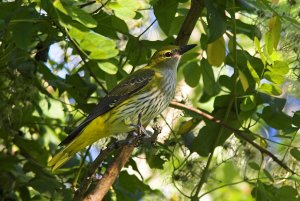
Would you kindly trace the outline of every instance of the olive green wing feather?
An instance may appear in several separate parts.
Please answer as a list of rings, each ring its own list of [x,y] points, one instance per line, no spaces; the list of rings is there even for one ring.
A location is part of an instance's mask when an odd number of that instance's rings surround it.
[[[97,105],[82,123],[77,127],[59,144],[60,146],[65,145],[71,142],[76,136],[80,134],[83,129],[93,120],[99,116],[109,111],[120,104],[124,101],[128,99],[130,96],[139,91],[152,80],[153,76],[154,78],[155,71],[147,68],[145,69],[141,69],[135,72],[122,81],[110,92],[103,98],[101,100]]]

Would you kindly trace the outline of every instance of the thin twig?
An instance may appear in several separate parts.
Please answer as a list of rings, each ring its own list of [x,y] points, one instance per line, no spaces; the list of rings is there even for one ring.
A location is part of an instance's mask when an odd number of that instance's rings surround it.
[[[139,38],[151,28],[157,20],[156,19],[143,31],[140,35],[139,34],[137,38]]]
[[[272,158],[274,162],[275,162],[280,166],[293,174],[299,175],[296,173],[285,164],[278,158],[272,153],[266,149],[262,147],[253,141],[252,140],[245,132],[234,128],[228,125],[217,119],[209,114],[202,111],[185,105],[178,102],[172,101],[171,100],[170,107],[171,107],[182,110],[185,110],[191,112],[215,123],[233,132],[235,135],[244,140],[260,151],[262,153],[267,155],[271,158]]]

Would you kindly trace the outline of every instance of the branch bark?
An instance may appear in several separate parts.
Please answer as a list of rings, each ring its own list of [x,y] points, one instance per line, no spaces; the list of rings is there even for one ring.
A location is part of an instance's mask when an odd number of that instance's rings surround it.
[[[114,161],[103,176],[98,182],[96,186],[92,192],[87,195],[84,199],[84,201],[97,201],[102,200],[113,184],[115,180],[119,174],[121,170],[129,159],[134,149],[134,146],[124,146],[121,150],[118,155]]]
[[[175,42],[176,45],[183,45],[187,44],[188,41],[196,24],[196,23],[200,16],[204,7],[204,4],[202,0],[192,0],[191,3],[191,7],[181,27],[178,35]]]

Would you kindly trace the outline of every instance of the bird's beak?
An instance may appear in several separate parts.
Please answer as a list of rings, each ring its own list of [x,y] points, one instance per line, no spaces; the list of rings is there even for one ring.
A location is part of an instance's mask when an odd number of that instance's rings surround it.
[[[179,47],[179,54],[182,55],[186,52],[195,47],[197,45],[195,44],[191,44],[189,45],[183,45]]]

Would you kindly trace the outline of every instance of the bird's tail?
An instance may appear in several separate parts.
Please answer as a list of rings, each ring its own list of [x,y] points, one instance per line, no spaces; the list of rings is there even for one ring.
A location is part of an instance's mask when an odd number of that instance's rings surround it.
[[[66,162],[70,159],[71,156],[70,156],[67,151],[66,153],[66,148],[65,148],[58,153],[48,162],[48,166],[51,167],[52,171],[54,171],[60,167]]]
[[[101,116],[95,119],[90,123],[74,138],[48,162],[48,166],[52,168],[52,171],[54,171],[60,167],[66,162],[75,154],[79,151],[83,149],[87,146],[93,144],[93,143],[101,138],[109,136],[111,133],[106,130],[106,127],[104,123],[105,117]]]

